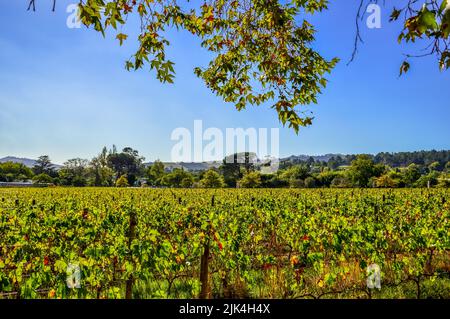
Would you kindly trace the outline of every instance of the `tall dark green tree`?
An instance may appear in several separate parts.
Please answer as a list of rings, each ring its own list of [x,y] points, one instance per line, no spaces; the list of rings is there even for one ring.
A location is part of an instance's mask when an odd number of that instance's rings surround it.
[[[206,188],[221,188],[225,186],[226,185],[222,176],[217,172],[213,169],[209,169],[211,170],[206,171],[203,177],[200,181],[200,186]]]
[[[176,168],[171,172],[167,174],[166,174],[162,177],[161,184],[165,186],[178,188],[181,187],[189,187],[193,185],[193,175],[181,168]]]
[[[351,165],[348,171],[349,176],[354,186],[359,187],[369,187],[369,180],[373,177],[379,177],[383,173],[384,169],[384,165],[377,165],[373,162],[372,158],[368,155],[362,154],[363,155],[358,155],[356,159],[351,162]]]
[[[52,177],[56,177],[57,173],[48,155],[44,155],[42,156],[41,156],[37,159],[35,164],[32,169],[35,175],[46,174]]]
[[[165,173],[165,169],[164,165],[160,160],[156,160],[147,170],[147,178],[150,185],[156,186],[160,186],[161,184],[162,178],[164,177]]]
[[[219,169],[223,176],[225,183],[230,187],[236,187],[238,180],[242,178],[244,174],[253,171],[255,168],[255,164],[257,161],[257,157],[255,153],[249,152],[241,152],[239,153],[235,153],[231,155],[227,156],[223,159],[222,164]]]
[[[420,177],[421,175],[420,167],[416,164],[412,163],[414,164],[410,164],[403,172],[404,181],[406,185],[410,187],[413,186]]]
[[[87,185],[88,173],[88,167],[89,161],[84,159],[77,158],[71,159],[64,163],[63,167],[59,171],[59,181],[62,185],[71,186],[81,187]]]
[[[126,175],[129,185],[134,185],[137,179],[143,172],[143,162],[145,158],[140,156],[137,150],[135,150],[129,147],[125,147],[120,153],[112,151],[107,157],[108,161],[108,165],[115,171],[117,179],[121,176]]]
[[[30,179],[33,177],[33,173],[31,169],[21,163],[6,162],[4,163],[0,163],[0,182],[7,182],[22,181]]]
[[[108,151],[106,147],[102,148],[102,152],[92,159],[89,165],[89,184],[93,186],[112,186],[114,183],[114,172],[108,165]]]
[[[240,188],[258,188],[260,187],[262,183],[261,178],[261,174],[257,171],[253,171],[251,172],[246,172],[243,176],[241,180],[239,180],[238,184]]]

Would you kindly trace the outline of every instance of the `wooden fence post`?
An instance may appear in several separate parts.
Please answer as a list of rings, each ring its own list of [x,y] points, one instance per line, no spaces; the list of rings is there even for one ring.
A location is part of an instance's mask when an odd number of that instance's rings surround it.
[[[135,239],[135,230],[137,222],[136,220],[136,216],[135,212],[131,212],[130,215],[129,231],[128,238],[128,247],[130,251],[129,254],[129,261],[133,263],[132,257],[131,246],[132,241]],[[130,274],[130,275],[126,282],[126,287],[125,298],[128,299],[132,299],[132,291],[133,283],[134,277],[133,279],[133,274]]]
[[[205,299],[209,298],[209,266],[210,244],[210,240],[209,237],[204,245],[204,252],[202,256],[201,255],[200,272],[201,291],[200,294],[199,299]],[[215,196],[213,195],[211,199],[211,207],[215,207]],[[208,236],[211,236],[211,228],[208,232]]]
[[[208,240],[204,246],[204,252],[201,258],[200,278],[201,284],[201,290],[199,298],[202,299],[207,299],[209,296],[209,285],[208,281],[209,277],[209,254],[210,250],[209,239]]]

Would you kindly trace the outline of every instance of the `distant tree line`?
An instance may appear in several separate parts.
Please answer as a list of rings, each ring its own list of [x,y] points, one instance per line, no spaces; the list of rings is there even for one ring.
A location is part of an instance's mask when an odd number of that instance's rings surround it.
[[[411,164],[415,164],[423,166],[427,166],[433,163],[439,163],[437,169],[442,171],[450,160],[450,150],[439,151],[433,150],[431,151],[401,152],[394,153],[382,152],[375,155],[367,155],[377,164],[383,164],[394,168],[401,167],[405,167]],[[330,158],[327,162],[327,166],[333,169],[335,169],[343,165],[350,165],[352,161],[356,159],[357,155],[343,155],[341,156],[337,155]]]
[[[144,159],[137,150],[127,147],[119,152],[114,145],[109,151],[106,147],[90,161],[78,158],[68,160],[63,166],[57,169],[48,156],[39,157],[34,167],[30,168],[20,163],[7,162],[0,165],[0,181],[9,182],[31,180],[35,183],[82,187],[87,186],[106,187],[110,186],[123,187],[134,186],[138,187],[215,188],[229,187],[252,188],[280,188],[284,187],[299,188],[319,188],[328,187],[337,188],[360,187],[390,188],[405,187],[450,187],[450,151],[433,151],[390,153],[333,156],[327,161],[317,161],[312,157],[303,161],[292,159],[281,162],[280,169],[272,174],[261,174],[255,154],[251,153],[233,154],[224,159],[220,167],[207,170],[190,172],[178,167],[169,171],[159,159],[148,166],[144,165]]]
[[[0,165],[0,181],[6,182],[32,180],[34,183],[43,184],[51,184],[65,186],[74,186],[78,187],[89,186],[115,186],[116,184],[128,186],[136,184],[139,178],[145,174],[143,162],[144,158],[139,155],[137,150],[127,147],[120,152],[114,147],[109,150],[105,147],[97,156],[90,160],[78,158],[71,159],[65,162],[62,167],[58,168],[51,162],[49,156],[45,155],[38,158],[34,167],[29,168],[20,163],[7,162]]]

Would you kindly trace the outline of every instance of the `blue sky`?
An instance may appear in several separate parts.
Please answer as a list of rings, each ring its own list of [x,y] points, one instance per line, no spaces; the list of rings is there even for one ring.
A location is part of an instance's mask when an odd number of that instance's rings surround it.
[[[171,132],[178,127],[193,129],[194,120],[201,119],[204,127],[230,128],[241,127],[269,128],[280,127],[280,152],[283,157],[293,154],[357,153],[393,152],[450,148],[450,72],[439,72],[435,57],[413,60],[411,71],[405,76],[398,78],[398,72],[404,53],[410,52],[411,48],[397,45],[396,39],[401,25],[388,22],[389,10],[383,10],[382,29],[362,29],[365,42],[361,47],[355,63],[345,66],[352,51],[356,5],[354,1],[332,1],[328,11],[312,18],[318,31],[314,47],[327,58],[338,57],[343,59],[328,77],[330,83],[319,98],[319,103],[310,107],[314,113],[315,119],[312,126],[301,130],[297,136],[291,129],[281,127],[274,110],[266,106],[250,107],[246,110],[239,112],[208,90],[192,71],[195,66],[206,66],[210,55],[198,45],[199,41],[186,32],[169,32],[171,45],[166,54],[175,62],[176,77],[174,85],[160,84],[149,71],[128,72],[122,67],[135,48],[132,25],[123,30],[131,36],[121,48],[113,36],[104,37],[92,30],[67,28],[66,6],[73,1],[58,0],[56,13],[51,13],[51,1],[37,0],[37,12],[26,12],[26,0],[0,2],[0,157],[11,155],[33,158],[46,153],[58,164],[72,157],[92,158],[105,146],[115,144],[120,148],[128,146],[138,149],[147,160],[170,160],[170,152],[175,142],[170,139]]]

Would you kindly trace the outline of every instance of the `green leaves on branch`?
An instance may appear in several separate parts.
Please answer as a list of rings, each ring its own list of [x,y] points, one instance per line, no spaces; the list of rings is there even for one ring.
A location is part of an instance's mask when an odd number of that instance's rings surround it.
[[[120,45],[122,45],[124,40],[126,40],[128,36],[126,34],[120,33],[118,35],[117,33],[116,39],[118,39],[120,43]]]
[[[259,105],[269,101],[278,114],[280,121],[298,132],[300,127],[310,125],[313,118],[298,109],[298,105],[306,105],[317,102],[317,96],[326,85],[325,74],[330,72],[339,60],[326,60],[312,48],[315,32],[313,26],[306,20],[298,21],[300,12],[313,13],[327,8],[327,0],[293,0],[289,1],[269,0],[255,0],[250,3],[240,0],[216,0],[197,6],[187,1],[182,2],[183,9],[177,1],[159,0],[116,0],[107,2],[102,0],[88,0],[80,5],[82,22],[103,34],[108,26],[117,27],[124,24],[129,14],[136,13],[141,20],[141,32],[138,38],[139,47],[131,59],[126,62],[126,70],[139,69],[146,65],[156,72],[156,77],[162,82],[173,83],[174,73],[173,63],[166,59],[165,48],[169,44],[164,35],[167,28],[185,29],[202,40],[201,45],[215,55],[206,67],[194,69],[194,73],[203,80],[208,88],[227,102],[232,102],[239,111],[250,105]],[[121,45],[128,36],[120,32],[117,37]]]
[[[404,61],[401,66],[400,69],[400,75],[402,75],[404,73],[408,72],[409,68],[410,68],[410,64],[406,61]]]
[[[400,10],[394,9],[391,15],[391,21],[398,20],[402,12],[406,15],[403,32],[399,35],[398,40],[400,44],[402,41],[409,42],[414,42],[418,39],[428,39],[432,41],[426,48],[426,53],[414,57],[419,57],[427,55],[437,55],[439,60],[439,66],[441,70],[448,69],[450,66],[449,54],[450,54],[449,48],[450,20],[449,0],[434,0],[423,3],[421,7],[415,10],[413,5],[418,1],[409,1],[408,6]],[[400,73],[408,72],[409,65],[406,61],[401,67]]]

